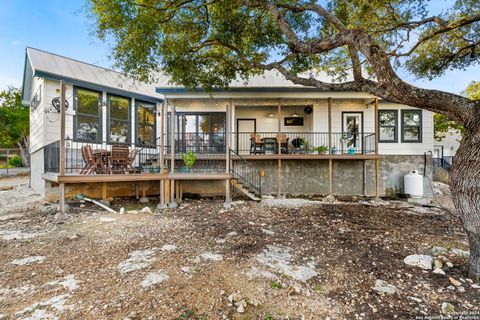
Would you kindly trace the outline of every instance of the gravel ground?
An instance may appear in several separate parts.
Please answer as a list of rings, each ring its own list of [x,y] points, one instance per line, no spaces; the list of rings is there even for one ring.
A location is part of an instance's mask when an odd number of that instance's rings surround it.
[[[263,203],[236,201],[230,210],[223,209],[221,199],[186,200],[178,209],[153,213],[138,213],[142,207],[130,199],[115,199],[111,205],[117,210],[124,206],[130,214],[107,214],[89,203],[72,202],[69,221],[62,224],[53,224],[55,205],[45,205],[29,188],[0,180],[0,282],[0,318],[12,319],[411,319],[439,315],[446,312],[461,312],[480,315],[480,287],[466,278],[465,269],[467,242],[457,218],[446,214],[443,210],[413,206],[402,202],[327,203],[298,200],[269,200]],[[403,263],[406,256],[425,253],[441,264],[444,275]]]

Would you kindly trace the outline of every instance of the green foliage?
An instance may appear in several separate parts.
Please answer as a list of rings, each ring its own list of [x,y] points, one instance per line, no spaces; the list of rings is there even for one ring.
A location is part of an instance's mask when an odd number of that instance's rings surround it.
[[[281,282],[277,280],[278,281],[275,281],[271,282],[271,287],[275,289],[281,289],[282,287],[282,286]]]
[[[17,147],[17,143],[21,143],[23,135],[28,135],[29,129],[29,108],[23,106],[22,103],[21,90],[11,87],[9,89],[5,90],[0,93],[0,147],[7,148]]]
[[[436,141],[442,141],[444,138],[447,132],[451,132],[456,133],[463,134],[464,130],[464,126],[454,121],[450,120],[445,116],[440,114],[434,114],[434,137]],[[480,100],[480,81],[472,81],[463,92],[464,95],[473,100]]]
[[[296,74],[307,72],[313,77],[317,71],[326,71],[336,80],[343,80],[353,66],[346,47],[340,46],[320,53],[294,52],[280,28],[277,18],[268,11],[264,2],[220,0],[215,1],[199,0],[186,1],[176,0],[167,1],[157,0],[142,1],[120,0],[89,0],[88,11],[95,23],[97,35],[102,39],[114,40],[113,56],[123,71],[142,80],[154,80],[156,70],[169,76],[172,82],[188,87],[202,87],[209,90],[215,87],[224,88],[239,75],[244,79],[261,71],[261,64],[281,61],[282,66]],[[432,77],[440,75],[449,68],[463,69],[479,62],[480,46],[477,42],[480,31],[480,23],[465,23],[469,18],[480,12],[479,0],[457,0],[454,5],[438,13],[438,19],[423,20],[433,15],[429,11],[428,0],[327,0],[320,2],[350,29],[361,29],[367,32],[391,58],[395,68],[405,68],[418,77]],[[338,32],[324,17],[307,10],[286,10],[286,6],[300,6],[318,2],[311,0],[283,0],[273,2],[285,6],[279,9],[292,30],[302,42],[309,43],[330,38]],[[372,67],[360,53],[363,70],[372,71]],[[436,32],[447,25],[451,27],[444,32]],[[414,44],[420,39],[420,43],[411,51]]]
[[[480,100],[480,81],[472,81],[466,89],[465,88],[464,94],[468,97],[473,100]]]
[[[194,165],[197,159],[197,157],[191,150],[187,153],[181,153],[181,156],[187,168],[192,168]]]
[[[20,156],[18,155],[12,155],[8,160],[8,164],[13,167],[21,167],[22,165],[22,160]]]

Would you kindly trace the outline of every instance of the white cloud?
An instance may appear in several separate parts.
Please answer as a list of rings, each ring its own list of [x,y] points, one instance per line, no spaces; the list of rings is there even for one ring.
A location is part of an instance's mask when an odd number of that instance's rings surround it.
[[[22,41],[17,40],[13,40],[11,43],[12,46],[16,46],[22,43],[20,42]]]

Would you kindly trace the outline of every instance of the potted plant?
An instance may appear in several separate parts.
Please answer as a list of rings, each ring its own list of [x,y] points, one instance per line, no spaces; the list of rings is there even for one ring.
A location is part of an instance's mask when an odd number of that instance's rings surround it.
[[[327,147],[323,145],[321,146],[319,146],[314,149],[318,154],[326,154],[327,150],[328,152],[328,147]]]
[[[184,170],[188,173],[195,164],[197,159],[197,156],[191,150],[187,153],[181,153],[181,156],[184,162],[185,166]]]

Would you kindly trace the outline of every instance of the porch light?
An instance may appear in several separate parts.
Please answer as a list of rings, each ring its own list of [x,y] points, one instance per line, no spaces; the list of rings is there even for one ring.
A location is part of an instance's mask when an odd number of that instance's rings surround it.
[[[299,117],[299,114],[295,112],[292,114],[292,117]]]
[[[270,113],[266,116],[269,118],[273,118],[276,116],[272,113]]]

